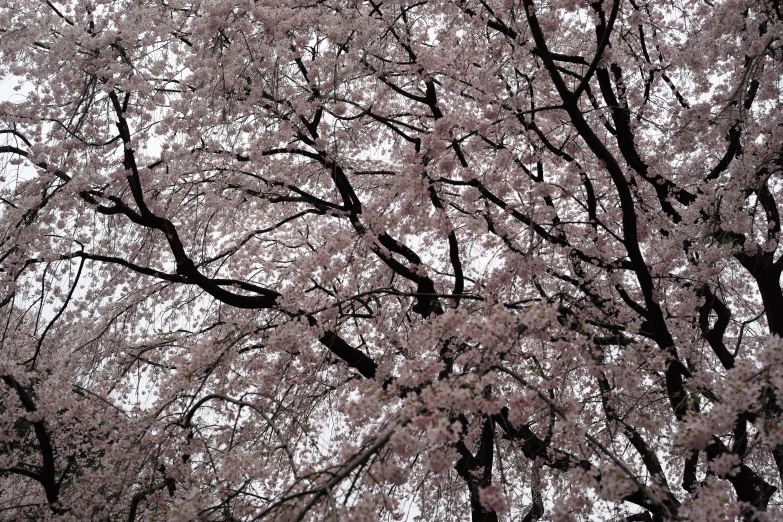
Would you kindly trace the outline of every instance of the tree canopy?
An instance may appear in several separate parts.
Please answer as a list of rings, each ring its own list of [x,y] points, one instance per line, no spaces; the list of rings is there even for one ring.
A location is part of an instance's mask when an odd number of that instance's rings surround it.
[[[0,76],[19,90],[0,107],[0,520],[343,521],[771,521],[783,516],[783,309],[780,201],[783,196],[783,8],[779,0],[0,0]]]

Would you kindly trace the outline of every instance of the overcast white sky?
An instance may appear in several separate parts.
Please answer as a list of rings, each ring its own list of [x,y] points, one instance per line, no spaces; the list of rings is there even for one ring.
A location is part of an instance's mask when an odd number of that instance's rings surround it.
[[[0,102],[5,101],[13,101],[14,97],[20,97],[23,95],[21,93],[13,90],[13,88],[17,82],[17,78],[12,76],[8,76],[0,78]]]

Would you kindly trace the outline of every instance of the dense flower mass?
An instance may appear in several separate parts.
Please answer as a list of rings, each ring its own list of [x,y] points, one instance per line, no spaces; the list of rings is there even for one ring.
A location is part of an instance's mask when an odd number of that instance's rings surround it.
[[[774,521],[783,518],[783,258],[779,201],[783,199],[783,3],[775,0],[0,0],[0,73],[5,91],[0,116],[0,520],[113,521],[593,521]]]

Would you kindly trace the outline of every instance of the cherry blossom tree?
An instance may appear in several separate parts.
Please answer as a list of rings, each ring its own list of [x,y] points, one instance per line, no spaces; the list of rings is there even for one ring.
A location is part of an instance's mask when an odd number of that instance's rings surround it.
[[[783,516],[783,309],[780,201],[783,196],[783,7],[778,0],[1,0],[0,5],[0,75],[22,90],[0,105],[0,520],[423,521],[771,521]]]

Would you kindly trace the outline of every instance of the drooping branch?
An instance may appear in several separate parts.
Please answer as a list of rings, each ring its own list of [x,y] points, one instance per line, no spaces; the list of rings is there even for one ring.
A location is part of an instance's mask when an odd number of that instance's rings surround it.
[[[40,483],[44,490],[51,510],[57,514],[63,509],[58,505],[60,486],[56,479],[55,456],[51,435],[41,419],[32,423],[37,441],[42,462],[42,466],[39,472],[28,471],[17,466],[5,470],[9,472],[23,475],[33,479]],[[2,375],[3,382],[15,392],[25,410],[30,413],[38,412],[35,403],[29,392],[13,377],[9,375]]]

